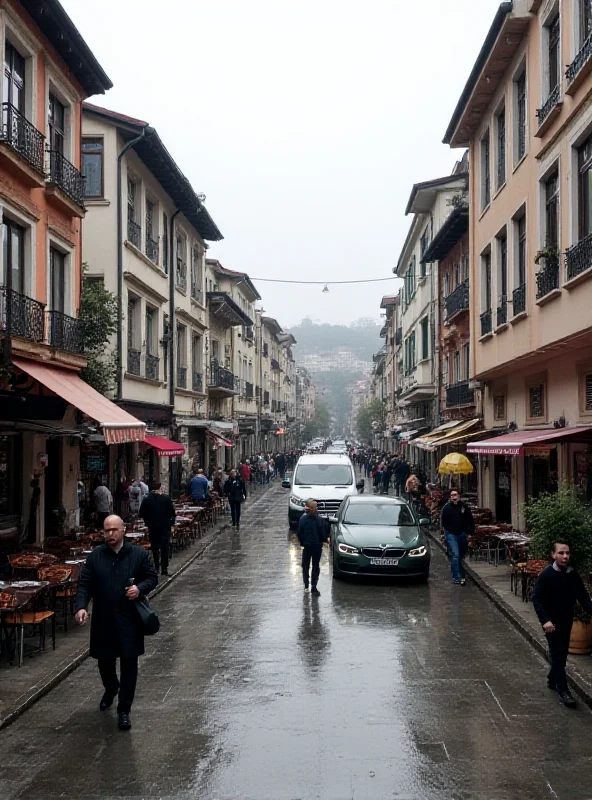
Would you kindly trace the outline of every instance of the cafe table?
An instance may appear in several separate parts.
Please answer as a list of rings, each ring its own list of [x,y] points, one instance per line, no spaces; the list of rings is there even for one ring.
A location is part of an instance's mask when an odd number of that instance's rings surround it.
[[[0,582],[0,596],[2,600],[0,604],[0,623],[6,642],[8,634],[8,626],[5,620],[9,614],[14,616],[15,621],[20,618],[20,625],[15,626],[17,630],[17,640],[18,666],[22,666],[24,655],[24,627],[25,623],[24,610],[28,604],[44,591],[50,585],[49,581],[15,580]],[[8,596],[13,596],[13,602],[8,603]],[[53,646],[55,650],[55,628],[53,637]],[[18,637],[20,631],[20,644]]]

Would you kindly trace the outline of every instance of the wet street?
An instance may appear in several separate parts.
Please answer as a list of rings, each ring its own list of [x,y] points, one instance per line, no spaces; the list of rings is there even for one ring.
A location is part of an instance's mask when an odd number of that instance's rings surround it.
[[[101,687],[95,662],[90,659],[0,736],[0,798],[203,798],[207,800],[321,800],[403,798],[434,800],[508,800],[548,798],[583,800],[592,796],[592,714],[581,702],[577,711],[565,710],[545,687],[546,665],[477,588],[452,586],[446,560],[434,551],[429,585],[333,582],[325,554],[317,599],[303,593],[298,550],[287,532],[286,494],[278,485],[248,506],[240,534],[225,531],[203,556],[154,601],[162,619],[162,631],[147,643],[147,655],[142,659],[131,733],[117,731],[115,711],[98,712]]]

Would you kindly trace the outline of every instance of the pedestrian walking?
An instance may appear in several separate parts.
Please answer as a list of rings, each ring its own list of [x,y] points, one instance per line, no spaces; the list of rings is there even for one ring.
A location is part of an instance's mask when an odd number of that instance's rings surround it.
[[[572,708],[576,706],[576,702],[568,687],[566,672],[566,664],[576,601],[580,604],[584,611],[592,615],[592,601],[579,574],[570,565],[570,546],[560,540],[554,543],[552,555],[553,563],[545,568],[536,581],[533,596],[533,605],[546,636],[548,645],[551,665],[547,680],[548,688],[557,691],[562,704]]]
[[[90,656],[98,660],[98,666],[104,688],[104,693],[100,702],[100,711],[106,711],[118,695],[118,725],[121,730],[128,730],[132,727],[130,714],[136,688],[139,656],[144,654],[144,635],[141,620],[133,602],[141,594],[146,595],[158,585],[158,576],[145,549],[129,543],[125,538],[125,524],[119,516],[111,515],[104,520],[104,532],[105,542],[94,549],[87,559],[79,579],[75,603],[75,618],[78,624],[84,625],[88,618],[87,607],[92,598],[93,604],[90,641]],[[120,659],[120,679],[116,675],[116,660]]]
[[[136,478],[133,482],[129,490],[129,503],[130,513],[137,516],[140,508],[143,502],[150,493],[149,489],[143,478]]]
[[[232,527],[240,530],[241,503],[247,499],[246,485],[242,478],[238,475],[236,470],[232,469],[229,476],[224,485],[224,495],[228,498],[230,506]]]
[[[153,488],[149,495],[143,502],[139,511],[139,517],[144,520],[148,528],[151,548],[155,566],[157,573],[162,566],[162,575],[168,576],[170,545],[170,531],[175,522],[176,516],[175,510],[170,497],[162,492],[161,483],[153,483]]]
[[[96,512],[97,524],[100,529],[103,525],[104,521],[109,515],[113,513],[113,496],[103,480],[101,480],[95,489],[93,495],[93,500]]]
[[[408,464],[405,460],[401,458],[394,464],[395,490],[397,496],[401,497],[405,489],[405,485],[410,473],[410,469]]]
[[[250,483],[252,474],[250,464],[245,460],[241,465],[240,470],[240,474],[242,479],[245,484]]]
[[[277,457],[275,463],[276,469],[279,475],[281,480],[283,480],[286,468],[286,458],[284,454],[280,453]]]
[[[207,478],[205,477],[203,469],[198,469],[194,474],[189,483],[188,488],[188,493],[194,502],[202,502],[207,499],[209,491],[209,484]]]
[[[463,565],[463,561],[468,549],[468,536],[474,532],[474,522],[471,510],[460,498],[458,490],[452,490],[448,502],[444,505],[441,515],[441,526],[445,536],[451,561],[451,568],[453,583],[462,585],[466,584]]]
[[[310,498],[305,505],[305,512],[300,519],[297,536],[302,547],[302,567],[304,586],[305,591],[308,590],[310,582],[311,594],[321,596],[317,586],[320,573],[320,562],[323,544],[327,539],[327,525],[324,519],[317,514],[317,502]]]

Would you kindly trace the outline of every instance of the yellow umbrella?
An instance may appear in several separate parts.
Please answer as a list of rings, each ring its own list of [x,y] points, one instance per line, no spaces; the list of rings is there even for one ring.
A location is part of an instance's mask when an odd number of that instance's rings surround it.
[[[460,453],[454,452],[446,455],[441,461],[439,465],[438,472],[442,474],[461,474],[465,475],[474,472],[474,467],[466,456]]]

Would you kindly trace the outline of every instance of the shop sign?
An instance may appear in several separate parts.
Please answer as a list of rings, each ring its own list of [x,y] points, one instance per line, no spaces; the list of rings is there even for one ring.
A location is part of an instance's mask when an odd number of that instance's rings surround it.
[[[550,454],[551,448],[549,445],[538,445],[534,446],[529,446],[524,448],[524,456],[531,456],[548,458]]]
[[[467,452],[471,454],[484,455],[496,455],[515,456],[519,456],[523,454],[523,448],[520,446],[492,446],[484,447],[470,446],[467,447]]]

